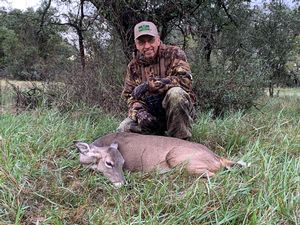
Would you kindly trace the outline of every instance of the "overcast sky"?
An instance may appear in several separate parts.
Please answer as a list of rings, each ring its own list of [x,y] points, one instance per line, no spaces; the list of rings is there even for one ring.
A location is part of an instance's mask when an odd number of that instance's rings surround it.
[[[30,7],[37,8],[40,4],[41,0],[3,0],[5,1],[0,1],[0,6],[15,8],[19,9],[24,10]]]

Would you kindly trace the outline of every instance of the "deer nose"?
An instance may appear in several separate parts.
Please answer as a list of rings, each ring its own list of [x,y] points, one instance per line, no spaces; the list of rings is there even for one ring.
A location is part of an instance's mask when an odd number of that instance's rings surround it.
[[[125,185],[127,185],[127,182],[123,176],[123,179],[121,181],[117,182],[113,182],[113,184],[115,188],[119,188]]]
[[[117,188],[121,188],[124,184],[124,182],[117,182],[112,184],[115,186],[113,187]]]

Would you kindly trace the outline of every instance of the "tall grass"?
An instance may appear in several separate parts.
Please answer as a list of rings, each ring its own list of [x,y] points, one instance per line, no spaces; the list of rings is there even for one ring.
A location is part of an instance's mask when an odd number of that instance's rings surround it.
[[[178,169],[162,175],[155,173],[125,173],[129,185],[119,189],[114,189],[106,178],[79,165],[77,152],[72,143],[73,139],[91,141],[100,136],[114,131],[120,121],[96,109],[81,108],[67,114],[62,114],[55,110],[38,110],[19,114],[3,113],[0,120],[0,224],[201,224],[300,224],[300,162],[299,158],[300,140],[300,98],[283,97],[268,99],[260,110],[254,109],[246,113],[227,114],[224,118],[212,119],[210,114],[200,114],[193,128],[193,141],[204,143],[220,155],[237,160],[241,159],[252,164],[250,168],[242,169],[235,168],[231,171],[222,171],[207,181],[194,176],[189,176],[182,170]]]

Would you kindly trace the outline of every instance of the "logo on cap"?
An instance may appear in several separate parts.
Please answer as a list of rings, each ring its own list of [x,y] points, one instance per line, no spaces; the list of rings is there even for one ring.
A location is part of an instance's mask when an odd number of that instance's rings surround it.
[[[138,29],[139,32],[148,31],[150,30],[150,26],[146,24],[139,26]]]

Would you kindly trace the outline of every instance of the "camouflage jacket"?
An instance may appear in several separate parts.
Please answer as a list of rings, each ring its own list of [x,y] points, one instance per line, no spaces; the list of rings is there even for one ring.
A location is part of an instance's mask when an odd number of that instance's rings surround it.
[[[172,87],[179,86],[183,88],[190,95],[194,104],[195,101],[195,96],[192,90],[192,77],[189,64],[188,64],[186,56],[183,50],[176,46],[164,45],[162,42],[159,47],[157,56],[154,60],[150,62],[145,60],[139,52],[135,52],[133,58],[129,64],[128,64],[122,96],[127,100],[129,111],[131,111],[134,103],[138,102],[144,105],[144,102],[141,100],[134,99],[131,94],[135,87],[142,83],[146,81],[155,80],[163,80],[163,85],[159,85],[157,89],[157,93],[163,94],[167,93],[165,92]],[[152,93],[148,93],[149,95]]]

